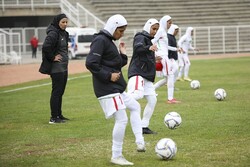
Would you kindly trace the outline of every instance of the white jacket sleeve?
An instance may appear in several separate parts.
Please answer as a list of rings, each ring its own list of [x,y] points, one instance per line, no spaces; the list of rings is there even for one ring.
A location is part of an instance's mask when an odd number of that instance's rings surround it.
[[[178,44],[178,46],[181,48],[183,48],[183,43],[185,40],[186,36],[184,35],[179,39]]]
[[[177,48],[176,47],[168,46],[168,50],[175,51],[177,51]]]
[[[189,45],[189,49],[193,50],[194,52],[195,48],[192,46],[191,42]]]

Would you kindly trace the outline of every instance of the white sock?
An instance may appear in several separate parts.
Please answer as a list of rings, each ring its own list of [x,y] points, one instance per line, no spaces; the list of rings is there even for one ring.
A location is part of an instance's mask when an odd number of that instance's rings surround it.
[[[186,64],[184,68],[184,77],[188,77],[188,76],[190,65]]]
[[[154,95],[148,95],[144,97],[147,99],[147,104],[144,110],[143,114],[142,123],[142,127],[148,127],[149,125],[150,120],[154,111],[157,100],[156,96]]]
[[[183,74],[184,67],[182,66],[180,66],[178,77],[179,78],[181,78]]]
[[[115,118],[115,124],[113,130],[112,153],[112,158],[116,158],[120,156],[122,156],[122,150],[123,142],[125,134],[126,127],[128,120],[127,115],[125,110],[120,110],[116,112],[114,116]]]
[[[135,141],[136,143],[140,143],[144,144],[144,138],[142,134],[141,116],[141,107],[139,103],[133,98],[128,94],[123,92],[122,97],[127,108],[130,112],[130,121],[133,133],[134,133],[135,137]]]
[[[167,89],[168,93],[168,100],[172,100],[174,96],[174,74],[170,74],[168,77],[168,82],[167,87],[168,85],[168,91]]]
[[[142,134],[141,116],[140,115],[140,106],[139,104],[139,108],[135,106],[135,108],[130,110],[130,121],[133,133],[134,133],[135,137],[135,141],[136,143],[140,143],[144,144],[144,138]]]
[[[156,83],[154,85],[155,89],[157,89],[167,83],[167,79],[165,76],[164,78],[160,80]]]

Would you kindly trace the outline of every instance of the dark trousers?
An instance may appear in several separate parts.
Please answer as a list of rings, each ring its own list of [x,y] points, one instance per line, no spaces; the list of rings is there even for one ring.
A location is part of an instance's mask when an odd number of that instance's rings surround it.
[[[66,87],[68,76],[68,71],[64,71],[66,72],[54,73],[50,75],[52,80],[52,89],[50,101],[51,115],[52,118],[55,118],[62,115],[62,97],[64,93]]]
[[[37,48],[32,46],[32,58],[36,58]]]

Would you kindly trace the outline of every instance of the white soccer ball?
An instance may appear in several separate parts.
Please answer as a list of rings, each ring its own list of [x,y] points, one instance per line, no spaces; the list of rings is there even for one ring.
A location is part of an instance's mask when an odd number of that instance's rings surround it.
[[[182,122],[182,118],[181,118],[180,114],[177,114],[179,113],[172,111],[174,112],[170,112],[165,115],[164,120],[164,124],[170,129],[174,129],[180,126],[181,122]]]
[[[162,159],[164,160],[168,160],[173,158],[176,155],[177,151],[177,147],[175,143],[172,139],[168,138],[162,138],[162,139],[158,141],[155,147],[155,151],[157,156]]]
[[[226,97],[227,95],[225,90],[221,88],[219,88],[215,90],[214,94],[215,98],[219,101],[223,101]]]
[[[197,80],[192,80],[190,83],[190,87],[193,89],[199,89],[200,87],[200,82]]]

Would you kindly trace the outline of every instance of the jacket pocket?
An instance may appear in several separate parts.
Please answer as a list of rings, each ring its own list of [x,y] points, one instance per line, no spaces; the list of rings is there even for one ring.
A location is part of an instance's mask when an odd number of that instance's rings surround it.
[[[50,61],[45,58],[47,57],[43,57],[42,62],[39,69],[39,72],[43,74],[47,74],[50,75],[51,73],[52,66],[52,62],[50,62]]]

